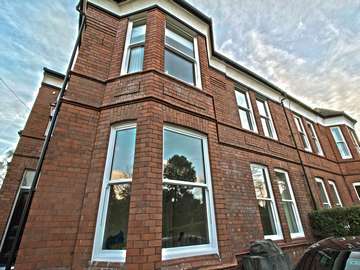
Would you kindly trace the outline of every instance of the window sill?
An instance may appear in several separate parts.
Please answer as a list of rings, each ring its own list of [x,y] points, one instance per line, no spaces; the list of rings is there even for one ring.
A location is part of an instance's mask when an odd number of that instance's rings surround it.
[[[300,233],[296,233],[290,234],[291,239],[296,239],[305,238],[305,234],[302,232]]]
[[[179,247],[171,248],[163,248],[162,251],[162,260],[168,260],[181,258],[198,256],[205,255],[218,254],[218,248],[214,247],[209,244],[208,245],[190,246]]]
[[[113,251],[107,250],[109,251],[103,251],[96,253],[98,254],[93,254],[92,259],[92,261],[101,262],[109,262],[124,263],[126,258],[126,250],[111,250]]]
[[[269,239],[275,241],[277,241],[284,240],[282,235],[266,235],[265,234],[264,239]]]

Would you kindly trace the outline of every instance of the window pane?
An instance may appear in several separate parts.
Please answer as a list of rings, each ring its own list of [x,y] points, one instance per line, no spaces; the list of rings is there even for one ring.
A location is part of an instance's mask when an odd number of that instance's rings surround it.
[[[235,90],[237,104],[238,106],[249,109],[249,107],[247,101],[246,94],[242,92],[236,91]]]
[[[285,214],[287,221],[289,227],[290,233],[298,233],[299,231],[296,220],[293,206],[293,202],[282,202],[282,204],[284,208]]]
[[[309,148],[308,142],[305,134],[303,133],[301,133],[300,136],[302,140],[304,147],[305,148]]]
[[[275,174],[276,175],[282,200],[292,200],[292,199],[288,184],[286,177],[286,176],[284,173],[276,171]]]
[[[300,119],[296,117],[295,118],[294,117],[295,121],[298,131],[302,132],[303,131],[302,126],[300,122]]]
[[[273,138],[273,134],[271,124],[269,119],[261,118],[261,121],[263,129],[265,136]]]
[[[30,188],[34,179],[35,173],[35,171],[33,170],[25,170],[22,181],[21,186],[21,187],[26,188]]]
[[[140,42],[144,42],[145,40],[146,25],[144,24],[140,24],[142,25],[134,25],[132,29],[132,31],[130,43],[132,44]]]
[[[205,183],[204,165],[203,148],[201,139],[192,137],[164,129],[164,158],[163,162],[164,168],[164,178],[175,180],[188,181],[190,182]]]
[[[143,70],[144,52],[144,47],[140,46],[142,47],[135,47],[130,49],[129,63],[128,68],[128,73],[138,72]]]
[[[342,136],[340,129],[341,128],[332,128],[331,130],[336,142],[340,142],[343,141]]]
[[[257,198],[270,198],[270,193],[267,185],[265,172],[263,168],[256,166],[251,166],[252,176],[254,184],[256,195]]]
[[[241,125],[244,129],[251,130],[253,130],[251,119],[250,113],[251,112],[240,109],[239,110]]]
[[[260,115],[263,116],[267,117],[268,116],[267,111],[265,105],[265,103],[261,101],[257,100],[256,103],[257,101],[257,105]]]
[[[322,203],[328,203],[328,202],[325,192],[324,188],[322,184],[323,183],[317,182],[318,188],[319,188],[320,196]]]
[[[132,178],[133,168],[135,149],[135,142],[136,128],[129,128],[131,129],[120,130],[116,132],[116,138],[114,150],[112,167],[111,176],[111,180],[118,179],[123,179]]]
[[[262,225],[263,227],[264,235],[276,235],[277,233],[273,215],[272,210],[272,205],[271,201],[265,200],[258,200],[258,204],[261,218]]]
[[[208,231],[205,188],[183,186],[167,184],[163,186],[163,224],[162,247],[167,248],[185,246],[209,244]]]
[[[175,77],[191,84],[194,84],[194,64],[190,61],[187,60],[168,50],[165,50],[165,72]]]
[[[337,190],[335,184],[336,183],[330,183],[330,189],[332,194],[332,198],[336,199],[335,200],[335,205],[340,206],[342,206],[340,199],[338,196]]]
[[[350,154],[347,147],[346,148],[346,144],[343,142],[338,142],[337,145],[340,152],[341,156],[350,156]]]
[[[194,52],[193,39],[183,37],[183,36],[167,28],[166,29],[165,33],[166,35],[166,44],[171,46],[177,49],[187,55],[191,57],[194,57]]]
[[[126,248],[126,242],[128,226],[129,207],[130,201],[130,184],[122,184],[120,185],[114,185],[110,186],[110,190],[108,206],[103,245],[103,249],[108,250],[120,250]]]
[[[360,199],[360,185],[355,185],[357,186],[354,186],[357,194]]]

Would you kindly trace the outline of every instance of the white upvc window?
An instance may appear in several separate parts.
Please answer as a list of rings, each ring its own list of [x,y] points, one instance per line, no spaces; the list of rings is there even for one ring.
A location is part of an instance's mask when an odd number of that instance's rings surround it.
[[[235,92],[238,109],[242,128],[252,131],[256,133],[258,132],[256,123],[251,103],[250,98],[248,91],[242,91],[236,88]]]
[[[110,137],[109,142],[105,167],[102,188],[99,205],[93,251],[92,260],[95,261],[120,262],[125,262],[128,224],[131,185],[135,152],[136,130],[136,124],[132,123],[126,124],[116,125],[111,127]]]
[[[360,182],[354,182],[353,184],[354,190],[355,188],[355,192],[356,194],[358,199],[360,200]]]
[[[55,104],[51,104],[53,105],[50,105],[50,113],[48,123],[45,131],[44,136],[47,136],[49,132],[50,127],[52,119],[54,115],[55,109]]]
[[[314,145],[315,145],[315,150],[318,155],[324,156],[324,154],[318,137],[314,126],[311,122],[307,121],[306,123],[310,131],[311,139],[312,140]]]
[[[179,26],[174,23],[167,22],[165,32],[165,48],[164,63],[165,73],[189,84],[196,86],[197,88],[201,88],[201,78],[199,58],[197,39],[196,35],[186,30]]]
[[[351,153],[346,141],[340,128],[340,127],[336,126],[338,127],[331,127],[331,132],[333,136],[334,140],[342,158],[343,159],[351,159],[352,157]]]
[[[121,75],[137,72],[143,71],[144,53],[145,40],[146,30],[146,22],[144,18],[132,21],[129,21],[128,25],[124,51],[123,58],[122,62]]]
[[[215,216],[208,150],[207,137],[199,133],[176,127],[167,125],[163,131],[163,213],[162,246],[162,259],[164,260],[209,254],[218,254]]]
[[[290,232],[291,238],[295,238],[304,237],[304,233],[298,209],[295,198],[290,181],[288,173],[285,170],[275,169],[275,174],[277,179],[278,185],[280,191],[282,202],[282,206],[283,206],[286,218]]]
[[[351,137],[356,148],[359,154],[360,154],[360,143],[357,135],[355,131],[356,130],[354,130],[350,128],[349,127],[349,131],[351,135]]]
[[[340,196],[338,192],[337,187],[334,181],[329,180],[328,182],[333,196],[332,196],[335,200],[335,206],[340,207],[342,207],[343,206]]]
[[[265,136],[276,140],[278,139],[274,125],[270,111],[267,101],[259,99],[256,100],[256,101],[260,116],[262,126]]]
[[[331,205],[329,197],[327,192],[325,186],[323,179],[319,178],[315,178],[315,179],[318,189],[320,196],[321,202],[323,206],[323,208],[331,208]]]
[[[261,165],[255,164],[251,164],[251,169],[253,181],[255,189],[256,197],[258,202],[258,206],[265,239],[279,240],[283,238],[279,217],[273,193],[270,179],[267,167]]]
[[[303,144],[305,150],[311,152],[312,150],[308,137],[306,132],[301,118],[297,116],[294,116],[295,123],[297,128],[300,135],[301,140]]]

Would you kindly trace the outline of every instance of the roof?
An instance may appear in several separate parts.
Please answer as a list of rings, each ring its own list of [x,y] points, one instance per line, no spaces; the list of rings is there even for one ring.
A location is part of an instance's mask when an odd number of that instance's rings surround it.
[[[44,73],[46,73],[53,76],[61,79],[65,79],[65,75],[61,73],[45,67],[43,69]]]
[[[324,108],[315,108],[314,110],[320,115],[325,118],[335,117],[339,116],[343,116],[354,122],[358,122],[346,113],[347,112],[342,111],[332,110]]]

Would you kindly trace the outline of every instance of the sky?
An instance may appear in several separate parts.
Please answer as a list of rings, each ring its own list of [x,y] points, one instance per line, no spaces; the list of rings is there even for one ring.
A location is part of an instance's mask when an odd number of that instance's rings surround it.
[[[243,0],[189,0],[190,3],[213,19],[215,38],[215,49],[262,76],[301,100],[314,107],[324,107],[336,110],[344,110],[356,119],[360,120],[360,0],[354,0]],[[0,0],[0,78],[18,95],[25,105],[15,98],[8,88],[0,80],[0,161],[4,159],[8,151],[15,148],[19,137],[17,132],[23,128],[41,82],[43,66],[64,73],[76,38],[78,23],[78,13],[74,10],[78,0]],[[360,123],[356,130],[360,135]]]

